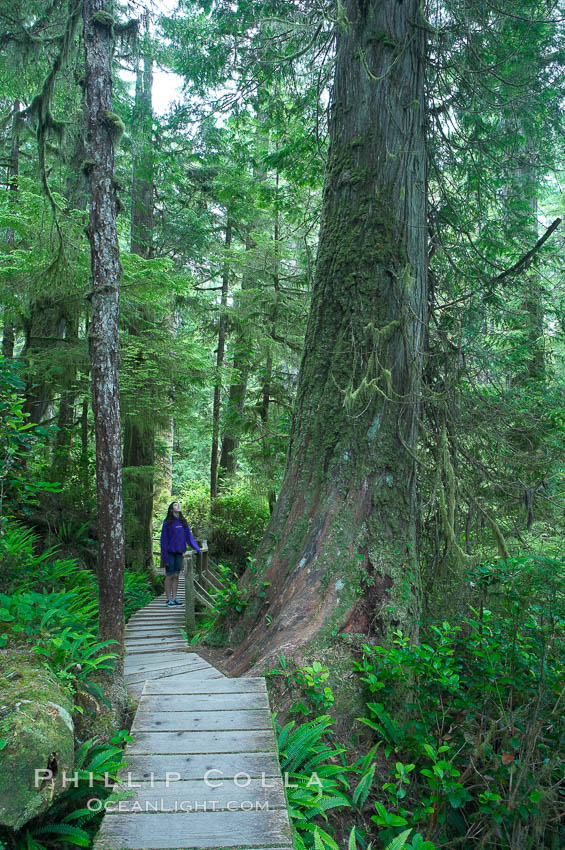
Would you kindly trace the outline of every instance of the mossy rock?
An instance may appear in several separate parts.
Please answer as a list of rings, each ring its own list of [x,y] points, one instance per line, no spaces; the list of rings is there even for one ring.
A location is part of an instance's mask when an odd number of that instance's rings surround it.
[[[67,695],[51,672],[46,669],[36,657],[27,651],[15,653],[12,647],[9,654],[7,650],[0,651],[0,739],[4,745],[0,751],[0,824],[16,830],[48,808],[54,798],[63,791],[63,770],[70,776],[74,763],[74,727],[71,715],[72,705]],[[53,781],[41,781],[42,774],[35,773],[41,770],[52,770]]]

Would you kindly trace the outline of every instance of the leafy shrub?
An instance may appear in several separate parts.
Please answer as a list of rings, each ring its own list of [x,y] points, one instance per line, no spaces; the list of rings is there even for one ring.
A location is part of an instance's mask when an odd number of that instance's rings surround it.
[[[219,564],[219,569],[222,581],[224,586],[214,591],[213,597],[214,603],[213,613],[216,617],[231,613],[241,614],[248,603],[247,594],[239,588],[237,576],[227,567]]]
[[[203,528],[207,528],[210,524],[210,493],[209,486],[200,480],[189,480],[183,483],[178,496],[178,500],[181,506],[182,511],[194,533]],[[157,517],[158,528],[160,528],[165,516]]]
[[[57,491],[61,488],[56,484],[38,480],[29,467],[29,460],[46,441],[49,431],[45,428],[26,421],[29,416],[23,410],[25,385],[19,373],[23,364],[7,359],[0,354],[0,519],[6,512],[4,506],[7,502],[12,511],[29,503],[36,503],[39,491]]]
[[[334,702],[334,695],[332,689],[326,683],[329,676],[329,669],[316,660],[311,666],[297,667],[293,665],[289,666],[283,653],[278,658],[281,668],[276,668],[264,674],[269,677],[285,677],[287,688],[296,687],[300,690],[302,699],[298,702],[293,704],[290,711],[299,712],[307,716],[311,714],[325,713],[330,710]]]
[[[239,571],[245,568],[247,559],[254,551],[261,540],[269,517],[269,507],[266,499],[244,483],[235,483],[229,490],[223,491],[210,503],[209,487],[200,481],[187,481],[181,488],[178,499],[184,514],[193,530],[210,529],[210,550],[213,557],[230,562]]]
[[[146,575],[143,575],[127,570],[124,576],[124,612],[126,623],[134,612],[148,604],[154,596],[153,592]]]
[[[37,540],[35,535],[13,523],[6,523],[3,534],[0,538],[0,563],[8,564],[11,594],[0,594],[0,645],[25,642],[32,643],[34,651],[41,655],[72,695],[76,690],[84,690],[104,700],[100,687],[89,680],[95,671],[112,669],[115,653],[108,651],[108,642],[99,642],[96,636],[98,621],[97,581],[94,575],[89,569],[79,569],[74,560],[53,560],[57,550],[49,549],[38,554],[33,550]],[[136,610],[149,602],[153,594],[147,577],[129,572],[125,576],[125,612],[127,618]]]
[[[399,828],[420,826],[427,837],[448,846],[455,841],[491,848],[531,847],[552,848],[559,843],[558,793],[561,780],[560,759],[563,730],[561,702],[564,675],[563,654],[564,607],[563,602],[563,561],[528,556],[476,567],[468,579],[477,604],[458,626],[446,622],[430,624],[426,641],[415,646],[398,631],[390,648],[364,645],[364,657],[358,667],[371,694],[378,695],[379,701],[366,703],[370,714],[362,720],[376,732],[390,764],[390,781],[385,783],[372,820],[392,838]],[[405,693],[405,700],[399,711],[397,695]]]
[[[254,552],[262,538],[270,515],[267,501],[263,496],[258,495],[247,486],[239,484],[229,491],[219,494],[213,503],[211,512],[213,554],[217,557],[230,559],[241,569],[245,568],[247,558]]]

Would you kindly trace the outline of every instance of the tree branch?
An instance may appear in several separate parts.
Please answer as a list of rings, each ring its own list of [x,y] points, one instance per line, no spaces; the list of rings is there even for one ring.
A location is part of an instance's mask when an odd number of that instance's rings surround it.
[[[491,284],[501,281],[508,276],[528,267],[532,258],[540,249],[547,240],[560,224],[562,220],[561,218],[556,218],[536,243],[533,248],[517,261],[510,269],[506,270],[495,277],[491,279]]]

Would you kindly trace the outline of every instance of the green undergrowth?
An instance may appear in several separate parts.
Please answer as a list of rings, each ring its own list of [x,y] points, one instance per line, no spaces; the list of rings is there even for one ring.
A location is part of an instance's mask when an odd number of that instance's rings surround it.
[[[387,647],[340,636],[345,653],[321,648],[301,666],[280,654],[277,666],[266,673],[272,705],[286,717],[285,734],[279,729],[281,768],[294,776],[298,787],[287,789],[297,848],[384,848],[390,846],[432,850],[439,847],[498,850],[555,850],[565,844],[560,815],[560,794],[563,772],[565,651],[564,559],[525,556],[480,565],[468,573],[461,597],[471,601],[456,619],[423,622],[420,643],[414,644],[398,630]],[[351,682],[358,698],[338,699],[342,683]],[[311,775],[325,761],[333,767],[320,783]],[[360,707],[356,722],[351,722],[351,706]],[[334,664],[335,656],[342,660],[338,669]]]
[[[200,481],[187,481],[182,486],[178,497],[184,513],[193,529],[200,529],[206,532],[203,536],[208,537],[211,557],[217,561],[229,566],[239,576],[245,568],[249,555],[254,552],[262,538],[270,515],[267,498],[245,482],[234,482],[210,502],[209,488]]]
[[[37,535],[15,523],[4,520],[0,536],[0,580],[7,592],[0,594],[0,646],[10,650],[31,649],[55,675],[73,702],[76,714],[96,714],[97,709],[109,705],[103,691],[104,674],[112,673],[117,656],[112,642],[98,640],[98,592],[96,578],[91,570],[79,567],[75,559],[58,559],[56,548],[39,549]],[[127,617],[150,601],[154,592],[148,578],[129,571],[125,577],[125,608]]]
[[[77,749],[75,767],[79,776],[78,788],[70,786],[56,797],[48,810],[17,831],[1,828],[0,848],[19,850],[48,850],[73,846],[89,847],[100,820],[100,814],[86,805],[87,800],[97,796],[104,801],[111,789],[100,785],[105,773],[112,777],[121,766],[122,748],[127,732],[115,732],[119,712],[116,707],[122,704],[118,681],[111,677],[117,658],[113,642],[98,640],[98,590],[95,574],[71,558],[59,558],[56,546],[42,550],[38,538],[29,530],[11,521],[2,522],[0,538],[0,581],[7,592],[0,594],[0,643],[5,659],[33,657],[35,676],[42,665],[69,700]],[[125,577],[125,609],[127,617],[150,601],[155,592],[152,582],[145,575],[128,572]],[[3,737],[0,733],[0,750],[11,745],[8,729]],[[87,783],[92,772],[94,787],[90,788]]]

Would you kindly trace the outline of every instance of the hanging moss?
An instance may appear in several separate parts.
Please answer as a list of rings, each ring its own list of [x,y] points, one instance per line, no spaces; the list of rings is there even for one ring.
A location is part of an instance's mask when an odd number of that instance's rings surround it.
[[[109,111],[105,111],[102,115],[102,122],[112,138],[112,141],[115,147],[118,145],[125,131],[125,125],[121,118],[116,113]]]
[[[92,15],[90,21],[96,25],[110,29],[114,26],[115,22],[113,15],[105,10],[99,10]]]

